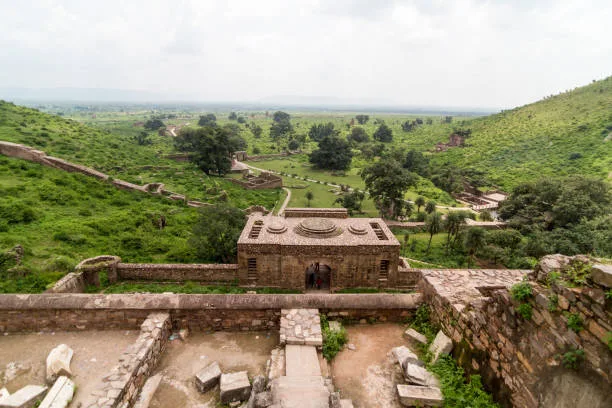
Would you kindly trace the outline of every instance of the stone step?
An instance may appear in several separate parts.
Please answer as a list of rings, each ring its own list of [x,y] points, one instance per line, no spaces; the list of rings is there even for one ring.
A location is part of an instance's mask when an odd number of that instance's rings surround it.
[[[273,381],[271,385],[271,390],[274,403],[284,408],[329,408],[329,391],[324,385],[323,377],[318,376],[306,376],[302,377],[281,377]]]
[[[287,345],[285,351],[286,377],[322,376],[316,349],[314,346],[293,345]]]

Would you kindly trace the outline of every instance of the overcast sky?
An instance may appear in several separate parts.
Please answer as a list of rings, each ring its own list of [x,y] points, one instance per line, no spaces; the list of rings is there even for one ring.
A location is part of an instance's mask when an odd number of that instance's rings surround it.
[[[194,0],[113,0],[95,1],[73,0],[0,0],[0,87],[67,87],[132,89],[164,92],[169,98],[186,97],[201,101],[252,101],[279,96],[331,97],[357,104],[375,101],[404,105],[474,107],[514,107],[612,74],[612,1],[520,0],[494,1],[462,0],[445,1],[427,0],[236,0],[216,1]]]

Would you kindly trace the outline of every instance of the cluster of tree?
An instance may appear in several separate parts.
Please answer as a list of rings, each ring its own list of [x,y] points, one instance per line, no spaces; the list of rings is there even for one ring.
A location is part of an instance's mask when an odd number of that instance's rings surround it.
[[[214,114],[210,113],[210,114],[201,115],[199,119],[198,124],[200,126],[216,126],[216,117]]]
[[[139,145],[142,146],[147,145],[151,145],[152,141],[150,135],[147,131],[140,131],[139,133],[133,136],[134,141]]]
[[[346,140],[341,138],[332,132],[331,135],[324,136],[318,143],[318,148],[311,153],[308,160],[317,167],[322,169],[337,170],[345,170],[349,168],[352,160],[353,154],[349,144]]]
[[[246,126],[250,129],[250,130],[255,138],[257,139],[261,138],[262,132],[263,134],[263,129],[259,125],[254,122],[253,122]]]
[[[237,115],[236,112],[230,112],[228,119],[233,121],[237,121],[237,122],[242,124],[246,123],[246,118],[242,116]]]
[[[548,253],[559,253],[570,255],[581,253],[592,253],[607,257],[612,256],[612,195],[608,183],[597,179],[579,176],[557,179],[542,179],[538,181],[517,186],[509,197],[501,205],[499,211],[500,217],[529,238],[526,250],[528,255],[538,257]]]
[[[373,137],[376,141],[387,143],[392,141],[393,139],[393,133],[391,128],[384,123],[381,123],[375,132],[374,131]]]
[[[206,206],[199,209],[199,215],[197,223],[193,227],[193,233],[188,242],[194,249],[198,258],[203,261],[213,261],[225,263],[229,263],[236,262],[237,244],[238,239],[246,223],[246,214],[241,210],[225,204],[223,205]]]
[[[367,133],[364,128],[357,126],[353,127],[352,126],[351,133],[346,137],[349,142],[357,144],[366,143],[369,141],[369,137]]]
[[[146,130],[153,131],[157,130],[165,126],[162,120],[161,120],[157,118],[147,120],[144,124],[144,127]]]
[[[246,141],[240,137],[238,132],[230,125],[221,127],[217,126],[204,126],[196,129],[188,128],[183,128],[180,133],[174,140],[175,147],[177,150],[190,153],[190,160],[196,164],[199,168],[207,174],[212,174],[223,175],[229,172],[231,168],[231,157],[235,151],[246,149]]]
[[[334,128],[334,124],[331,122],[324,124],[316,124],[312,125],[308,133],[309,137],[312,141],[319,142],[325,138],[325,137],[336,136],[339,134],[339,131]]]
[[[339,204],[348,210],[349,215],[353,216],[353,214],[362,212],[362,203],[365,197],[365,193],[361,191],[357,190],[352,191],[344,193],[334,201],[335,204]]]
[[[416,129],[418,126],[423,124],[423,120],[420,118],[415,119],[417,120],[411,120],[413,121],[407,120],[402,123],[401,127],[404,132],[411,132],[411,131]]]
[[[293,127],[290,121],[290,115],[282,111],[278,111],[273,114],[273,122],[270,128],[270,137],[275,141],[279,141],[280,139],[288,137],[293,131]]]

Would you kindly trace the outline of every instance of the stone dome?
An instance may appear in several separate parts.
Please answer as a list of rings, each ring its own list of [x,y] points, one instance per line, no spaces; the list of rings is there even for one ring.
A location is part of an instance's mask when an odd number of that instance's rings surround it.
[[[336,236],[343,232],[331,220],[324,218],[306,218],[295,227],[295,232],[300,235],[312,238],[326,238]]]
[[[353,223],[355,224],[351,224],[348,228],[348,231],[356,235],[366,235],[367,233],[367,225],[366,225],[362,223]]]
[[[266,229],[268,233],[275,234],[281,234],[287,231],[288,227],[287,226],[284,222],[280,221],[274,221],[268,225]]]

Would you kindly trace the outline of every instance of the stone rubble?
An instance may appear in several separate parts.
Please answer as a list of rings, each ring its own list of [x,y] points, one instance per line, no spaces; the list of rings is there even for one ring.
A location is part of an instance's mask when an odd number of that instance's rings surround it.
[[[245,401],[249,399],[251,391],[251,385],[246,371],[241,371],[239,372],[222,374],[220,380],[220,400],[222,404],[227,404],[231,402],[241,401]]]
[[[199,392],[204,393],[216,386],[219,382],[222,372],[220,368],[218,363],[215,361],[210,364],[200,371],[195,377],[195,385]]]
[[[408,328],[404,333],[405,336],[409,338],[422,344],[427,344],[427,338],[426,336],[411,328]]]
[[[439,407],[443,405],[443,396],[439,388],[397,384],[397,389],[401,405],[408,407],[423,406]]]
[[[404,376],[406,380],[409,384],[423,386],[427,386],[438,387],[440,386],[439,382],[435,376],[423,367],[412,363],[407,363],[406,367],[404,371]]]
[[[392,349],[392,353],[395,359],[399,364],[403,372],[408,364],[409,363],[423,366],[425,364],[419,360],[418,356],[405,346],[400,346]]]
[[[41,401],[47,390],[47,386],[27,385],[14,393],[0,399],[0,408],[30,408],[35,407],[37,402]]]
[[[74,353],[72,349],[67,344],[61,344],[51,350],[51,351],[47,357],[46,362],[46,380],[48,384],[53,384],[58,377],[61,376],[71,377],[72,373],[70,369],[70,363]]]
[[[435,363],[441,355],[447,355],[451,352],[453,348],[453,344],[452,340],[441,331],[439,331],[436,336],[429,348],[429,350],[433,355],[432,359],[432,363]]]
[[[75,384],[72,380],[65,376],[59,376],[39,406],[39,408],[66,408],[72,400],[75,390]]]

